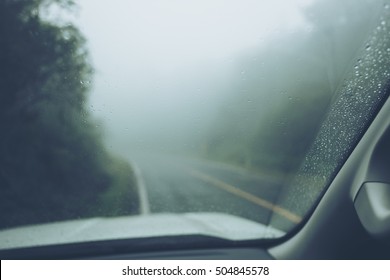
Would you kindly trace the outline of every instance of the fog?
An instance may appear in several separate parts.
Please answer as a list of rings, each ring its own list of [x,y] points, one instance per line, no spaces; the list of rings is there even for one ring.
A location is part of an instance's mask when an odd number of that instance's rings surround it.
[[[254,53],[283,32],[292,33],[309,27],[300,9],[311,1],[228,1],[224,0],[210,1],[184,1],[180,0],[166,1],[99,1],[85,0],[79,2],[79,10],[76,22],[86,38],[95,72],[92,90],[90,94],[90,106],[103,128],[108,146],[117,152],[144,148],[172,151],[183,151],[193,146],[200,137],[209,131],[215,119],[221,112],[222,105],[232,94],[230,88],[243,78],[244,70],[239,69],[242,58],[249,53]]]

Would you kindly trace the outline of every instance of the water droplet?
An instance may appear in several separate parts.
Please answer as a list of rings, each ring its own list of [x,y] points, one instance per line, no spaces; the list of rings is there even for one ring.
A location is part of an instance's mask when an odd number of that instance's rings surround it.
[[[371,45],[366,45],[365,49],[368,51],[371,49]]]

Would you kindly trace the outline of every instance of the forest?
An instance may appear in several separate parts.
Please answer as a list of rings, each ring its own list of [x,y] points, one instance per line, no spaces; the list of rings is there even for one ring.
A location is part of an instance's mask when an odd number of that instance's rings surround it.
[[[361,50],[368,33],[373,28],[370,24],[370,13],[363,13],[373,7],[368,0],[359,6],[353,1],[318,1],[306,8],[304,14],[309,24],[307,32],[281,32],[268,42],[267,45],[243,56],[237,64],[236,69],[231,75],[231,83],[225,88],[228,97],[219,107],[219,114],[203,138],[197,144],[200,150],[206,157],[235,164],[259,172],[272,174],[276,177],[290,179],[300,167],[318,132],[337,91],[350,70],[358,62],[353,60]]]
[[[90,61],[84,38],[73,24],[47,21],[42,15],[54,6],[71,13],[73,5],[72,1],[62,0],[0,0],[0,175],[0,227],[5,228],[14,226],[86,217],[137,213],[138,205],[132,172],[128,163],[112,156],[107,152],[102,142],[102,136],[97,124],[87,107],[87,99],[94,71]]]

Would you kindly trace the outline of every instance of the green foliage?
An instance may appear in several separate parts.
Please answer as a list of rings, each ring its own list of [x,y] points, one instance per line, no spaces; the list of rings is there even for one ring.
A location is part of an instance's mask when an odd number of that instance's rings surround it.
[[[72,1],[26,0],[0,0],[0,193],[0,228],[18,225],[84,217],[93,215],[100,206],[102,196],[113,184],[116,188],[132,188],[131,180],[124,181],[116,176],[125,176],[123,167],[120,173],[107,167],[117,161],[109,156],[102,145],[101,136],[86,107],[86,100],[93,73],[85,46],[85,40],[73,25],[61,25],[43,20],[40,16],[41,11],[54,3],[70,8]],[[116,203],[111,200],[106,199],[106,204],[111,201],[111,207]]]
[[[326,78],[326,73],[320,61],[316,60],[313,51],[309,52],[311,42],[303,36],[297,42],[289,37],[275,39],[280,47],[270,46],[241,60],[239,70],[245,69],[245,80],[240,80],[232,88],[232,97],[231,106],[226,106],[216,124],[207,143],[207,149],[206,156],[239,165],[249,169],[271,173],[278,177],[293,173],[299,165],[313,140],[325,112],[330,102],[331,90]],[[297,53],[305,53],[306,57],[297,57]],[[289,41],[289,49],[284,48]],[[254,62],[253,57],[259,58]]]
[[[135,176],[128,162],[118,159],[114,159],[109,163],[108,170],[113,179],[109,188],[99,196],[98,206],[92,209],[93,214],[97,213],[104,216],[118,216],[138,213],[140,205],[138,199],[138,194],[134,187]]]
[[[233,84],[229,90],[230,100],[222,105],[219,117],[210,131],[204,145],[205,156],[264,172],[270,172],[282,177],[291,175],[298,169],[313,141],[328,109],[335,92],[345,78],[345,74],[353,65],[353,60],[372,26],[367,24],[372,13],[366,11],[376,6],[366,0],[356,5],[355,1],[321,0],[307,7],[305,13],[311,32],[303,30],[292,34],[280,33],[284,36],[276,36],[260,49],[243,57],[237,64],[237,70],[231,78]]]

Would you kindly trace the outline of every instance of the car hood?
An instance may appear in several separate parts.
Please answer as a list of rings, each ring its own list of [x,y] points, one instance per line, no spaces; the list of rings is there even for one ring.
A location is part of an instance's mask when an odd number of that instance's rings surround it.
[[[246,240],[264,238],[275,238],[284,235],[283,232],[268,226],[235,216],[218,213],[196,213],[174,214],[154,214],[138,216],[128,216],[109,218],[97,218],[76,220],[29,226],[26,226],[0,231],[0,249],[5,249],[81,242],[133,238],[164,236],[191,235],[203,235],[217,237],[230,240]]]

